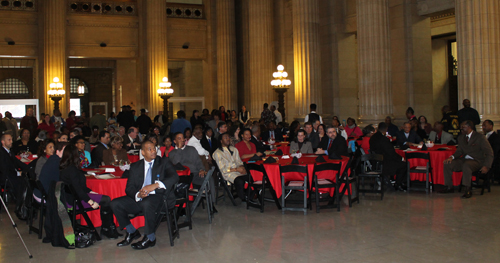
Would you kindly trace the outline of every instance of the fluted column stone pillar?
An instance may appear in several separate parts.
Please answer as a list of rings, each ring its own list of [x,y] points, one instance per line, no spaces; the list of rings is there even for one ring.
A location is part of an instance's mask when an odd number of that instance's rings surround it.
[[[260,118],[263,103],[269,103],[277,98],[270,84],[275,67],[273,64],[274,57],[273,26],[273,1],[269,0],[252,0],[248,2],[249,51],[250,93],[251,100],[249,108],[252,118]]]
[[[146,105],[150,111],[155,113],[163,109],[163,101],[157,94],[157,89],[159,89],[159,85],[162,81],[163,77],[168,77],[168,66],[167,43],[167,25],[166,2],[165,0],[148,0],[144,2],[146,15],[145,14],[146,35],[146,77],[147,81],[146,94]],[[171,86],[174,90],[174,97],[178,91],[175,86]]]
[[[389,24],[389,8],[388,4],[389,0],[357,0],[357,19],[358,53],[359,105],[359,114],[361,122],[372,122],[382,120],[388,115],[392,114],[391,63]]]
[[[469,99],[473,108],[477,110],[482,117],[482,120],[490,119],[496,122],[500,122],[500,31],[500,2],[496,0],[456,0],[456,6],[458,65],[458,93],[460,102],[464,99]]]
[[[306,1],[300,0],[292,0],[293,18],[293,42],[294,64],[294,79],[295,101],[296,112],[298,118],[302,118],[309,113],[309,107],[311,103],[317,104],[317,110],[320,114],[322,109],[321,74],[321,59],[319,33],[319,7],[318,0],[310,0]]]
[[[55,77],[59,77],[59,82],[63,84],[66,91],[65,95],[60,103],[60,109],[63,115],[68,112],[69,104],[69,79],[67,67],[66,44],[66,6],[57,0],[46,0],[40,3],[43,3],[43,12],[39,13],[43,15],[43,78],[44,80],[42,94],[40,94],[40,98],[44,98],[45,102],[41,104],[46,106],[38,111],[40,112],[44,112],[52,114],[54,103],[49,97],[47,93],[52,82]]]
[[[236,57],[236,43],[235,20],[235,7],[234,0],[217,0],[216,4],[217,24],[217,79],[218,101],[219,105],[223,105],[226,109],[237,110],[237,80]]]

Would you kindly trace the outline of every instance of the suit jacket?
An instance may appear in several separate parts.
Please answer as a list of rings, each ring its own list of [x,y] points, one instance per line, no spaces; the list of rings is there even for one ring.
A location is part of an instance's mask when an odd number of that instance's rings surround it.
[[[456,143],[452,135],[449,133],[443,130],[441,136],[441,144],[448,144],[448,142],[452,141],[455,143]],[[431,131],[428,139],[434,142],[435,142],[437,134],[435,131]]]
[[[156,189],[154,194],[167,194],[168,206],[170,208],[174,207],[176,198],[173,189],[174,185],[179,181],[179,177],[173,165],[167,157],[161,158],[157,156],[154,161],[152,169],[152,180],[145,185],[153,184],[157,179],[164,184],[166,189]],[[145,173],[144,169],[145,161],[143,158],[142,160],[132,163],[129,171],[129,175],[126,186],[125,192],[127,196],[135,200],[135,196],[143,186],[144,183]]]
[[[19,169],[23,171],[27,171],[29,166],[25,164],[15,157],[14,153],[11,151],[12,155],[9,154],[5,149],[5,148],[0,145],[0,182],[3,184],[7,178],[12,181],[13,181],[17,180],[18,176],[17,175],[17,170]]]
[[[131,141],[128,135],[129,134],[126,134],[122,136],[123,140],[123,144],[122,148],[128,151],[134,149],[140,149],[140,147],[137,147],[132,143],[137,141],[137,138],[132,141]],[[127,144],[131,143],[132,142],[131,147],[127,146]]]
[[[264,145],[261,141],[256,139],[252,134],[251,141],[256,147],[257,152],[263,152],[267,150],[270,150],[270,146],[268,145]]]
[[[332,142],[330,149],[328,149],[329,139],[329,138],[326,140],[322,140],[322,144],[317,147],[328,151],[328,157],[332,159],[341,157],[342,156],[348,156],[348,152],[347,143],[343,136],[337,135],[335,139]]]
[[[468,155],[478,161],[480,165],[489,168],[491,168],[493,162],[494,156],[492,148],[490,144],[484,135],[473,131],[470,139],[468,143],[466,141],[466,135],[464,134],[459,135],[458,140],[458,146],[456,151],[453,155],[455,159],[467,156]]]
[[[95,165],[95,167],[98,167],[102,165],[103,157],[103,153],[106,149],[106,148],[103,144],[99,142],[97,146],[97,147],[92,150],[91,155],[92,163],[96,164]],[[109,149],[109,146],[108,147]]]
[[[379,132],[376,132],[370,139],[369,143],[370,145],[370,152],[383,155],[383,170],[382,172],[384,176],[391,176],[395,174],[397,169],[402,161],[402,157],[398,154],[396,152],[393,146],[388,138]]]
[[[411,130],[407,139],[404,132],[404,130],[401,130],[398,135],[397,137],[397,141],[399,146],[402,146],[407,142],[419,144],[422,140],[417,134],[415,131]]]
[[[302,152],[300,153],[309,154],[314,153],[310,142],[308,141],[304,141],[301,148],[299,150],[299,146],[298,142],[292,141],[290,144],[290,153],[294,153],[298,151]]]
[[[276,142],[282,142],[284,140],[281,131],[279,129],[275,129],[274,132],[274,137]],[[267,131],[261,134],[263,142],[264,141],[268,141],[270,137],[269,131]]]
[[[208,151],[210,155],[211,156],[219,146],[219,141],[213,136],[211,139],[211,147],[206,136],[204,135],[203,134],[201,141],[200,139],[200,143],[204,149]]]
[[[313,131],[309,136],[306,133],[306,137],[311,143],[313,150],[317,150],[315,149],[319,148],[319,136],[317,136],[317,133]]]
[[[493,132],[488,139],[488,141],[490,144],[490,145],[492,148],[495,159],[498,159],[496,158],[500,157],[500,135],[499,135],[495,132]]]

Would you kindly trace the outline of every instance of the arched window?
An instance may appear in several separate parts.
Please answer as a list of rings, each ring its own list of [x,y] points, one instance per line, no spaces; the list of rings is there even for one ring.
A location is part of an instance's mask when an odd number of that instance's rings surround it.
[[[83,84],[84,88],[84,93],[88,93],[88,88],[85,82],[84,82],[78,78],[70,78],[70,93],[73,94],[78,94],[78,88],[80,84],[80,81]]]
[[[29,98],[29,90],[26,84],[22,81],[18,79],[14,78],[9,78],[0,82],[0,97],[5,98]]]

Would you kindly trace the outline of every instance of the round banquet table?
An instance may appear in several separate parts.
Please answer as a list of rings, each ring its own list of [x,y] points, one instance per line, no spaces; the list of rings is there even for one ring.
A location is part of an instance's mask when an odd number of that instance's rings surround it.
[[[276,193],[277,198],[280,198],[282,194],[281,180],[280,169],[280,165],[290,165],[293,158],[291,157],[288,159],[282,159],[282,156],[274,156],[280,159],[275,163],[262,163],[265,161],[258,161],[254,163],[259,164],[263,164],[267,174],[270,182],[273,188]],[[299,161],[298,165],[306,165],[308,169],[308,182],[310,186],[313,178],[314,165],[317,163],[316,160],[317,155],[312,154],[303,154]],[[341,163],[342,167],[341,172],[343,172],[346,167],[349,160],[349,157],[344,157],[340,160],[328,159],[327,155],[323,155],[326,162],[333,163]],[[328,179],[336,181],[336,173],[325,171],[318,174],[318,179]],[[303,177],[298,173],[289,173],[285,176],[287,181],[295,180],[299,181],[303,181]],[[262,173],[257,172],[253,171],[251,175],[254,181],[262,181]],[[333,196],[334,192],[335,191],[331,190],[329,195]],[[250,160],[245,158],[244,162],[248,162]]]
[[[405,152],[414,152],[429,153],[430,157],[430,165],[432,169],[430,174],[434,184],[444,185],[444,176],[443,169],[444,165],[443,162],[453,154],[456,150],[456,146],[440,145],[436,145],[424,151],[419,150],[415,147],[411,146],[412,151],[402,150],[396,149],[397,153],[405,159]],[[410,173],[410,180],[417,181],[426,181],[426,174],[422,173]],[[454,172],[452,177],[454,186],[458,186],[461,184],[462,172]],[[426,166],[426,160],[418,159],[412,159],[410,162],[410,167],[421,166]],[[446,148],[446,150],[437,150],[441,148]]]
[[[110,173],[117,177],[116,178],[110,179],[98,179],[93,176],[88,176],[86,182],[88,188],[97,193],[110,196],[111,200],[125,195],[125,191],[127,180],[127,178],[121,178],[123,171],[120,170],[119,167],[109,166],[102,166],[101,168],[111,168],[115,168],[115,172]],[[100,210],[96,210],[88,212],[87,213],[95,227],[101,226]],[[131,223],[135,226],[133,227],[139,228],[145,225],[145,221],[143,216],[138,216],[131,220]],[[178,170],[177,172],[179,176],[183,176],[190,175],[190,170],[187,166],[186,170],[180,171]],[[84,169],[84,171],[95,170],[99,170],[97,169]],[[85,225],[85,220],[81,220],[82,225]],[[115,222],[118,226],[118,222],[115,217]],[[104,169],[100,169],[103,171],[98,173],[104,173]]]
[[[275,152],[279,150],[282,150],[283,154],[286,155],[290,154],[290,143],[288,142],[277,142],[272,145],[275,147],[276,147],[276,149],[271,151],[265,151],[268,152]],[[266,145],[269,145],[269,143],[267,142],[262,142]]]

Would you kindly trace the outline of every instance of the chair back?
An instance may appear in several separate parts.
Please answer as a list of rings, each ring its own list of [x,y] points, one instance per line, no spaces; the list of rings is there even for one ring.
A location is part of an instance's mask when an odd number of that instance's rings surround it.
[[[366,154],[361,156],[362,170],[362,172],[365,172],[369,170],[376,171],[381,171],[382,169],[383,155],[377,154],[372,154],[374,153],[370,154]]]
[[[281,174],[286,173],[292,172],[303,173],[307,174],[308,173],[307,166],[297,165],[292,164],[290,165],[280,165],[280,172]]]
[[[409,159],[424,159],[430,161],[430,155],[429,153],[415,152],[406,152],[405,154],[405,158],[408,162]]]
[[[262,174],[262,178],[268,178],[267,173],[263,165],[263,164],[250,163],[246,163],[244,164],[248,174],[249,175],[250,183],[252,183],[255,181],[253,177],[252,171],[255,171]],[[264,181],[263,179],[262,181]]]

